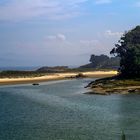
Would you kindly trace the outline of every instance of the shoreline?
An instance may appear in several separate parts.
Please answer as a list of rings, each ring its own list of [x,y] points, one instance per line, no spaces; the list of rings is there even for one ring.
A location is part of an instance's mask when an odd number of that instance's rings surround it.
[[[0,86],[4,85],[8,85],[23,84],[37,83],[51,81],[59,80],[72,79],[76,78],[76,77],[79,73],[83,75],[84,76],[80,78],[101,78],[106,77],[113,76],[117,74],[117,71],[94,71],[92,72],[76,72],[60,73],[56,73],[49,75],[51,74],[44,76],[36,77],[20,78],[0,78]]]
[[[102,95],[119,94],[140,94],[140,79],[118,79],[114,77],[109,78],[108,76],[107,78],[99,79],[98,79],[94,81],[93,81],[86,86],[86,88],[90,88],[92,90],[89,92],[84,94],[95,94]]]

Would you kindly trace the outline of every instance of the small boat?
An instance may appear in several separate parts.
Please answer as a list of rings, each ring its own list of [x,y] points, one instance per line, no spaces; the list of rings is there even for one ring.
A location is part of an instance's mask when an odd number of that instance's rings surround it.
[[[39,83],[34,83],[31,85],[35,86],[39,85]]]

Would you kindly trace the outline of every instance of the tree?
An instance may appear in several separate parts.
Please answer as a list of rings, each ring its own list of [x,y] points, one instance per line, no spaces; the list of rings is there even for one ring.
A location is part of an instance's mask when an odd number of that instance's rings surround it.
[[[99,56],[95,55],[91,55],[91,57],[89,61],[94,64],[95,67],[100,67],[101,63],[102,64],[108,60],[109,60],[109,57],[107,55],[103,55],[103,54]]]
[[[124,33],[124,34],[120,39],[116,45],[115,43],[115,48],[112,49],[110,53],[119,56],[121,58],[120,63],[120,69],[119,67],[120,75],[121,75],[125,77],[140,77],[140,26],[136,26],[135,28],[129,31]]]
[[[100,54],[102,55],[93,55],[95,54],[91,55],[90,60],[89,59],[90,63],[79,67],[82,68],[87,68],[102,69],[118,69],[119,65],[120,59],[119,57],[110,57],[106,55]]]

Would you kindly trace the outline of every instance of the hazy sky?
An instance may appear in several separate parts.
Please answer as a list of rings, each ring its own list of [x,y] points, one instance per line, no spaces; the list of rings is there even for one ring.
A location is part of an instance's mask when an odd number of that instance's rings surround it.
[[[140,24],[140,0],[0,0],[0,66],[40,66],[44,65],[48,66],[53,65],[79,65],[87,63],[89,59],[91,54],[108,54],[111,49],[118,40],[124,31],[128,30]]]

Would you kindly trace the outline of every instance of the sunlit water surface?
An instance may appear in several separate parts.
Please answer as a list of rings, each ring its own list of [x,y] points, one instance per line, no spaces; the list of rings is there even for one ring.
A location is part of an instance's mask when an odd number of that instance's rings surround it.
[[[111,95],[107,96],[93,95],[82,94],[88,91],[84,88],[92,79],[81,79],[79,80],[72,80],[52,82],[48,82],[40,84],[39,86],[25,85],[6,86],[0,87],[0,140],[121,140],[121,131],[123,130],[126,135],[126,140],[140,140],[140,95]]]

